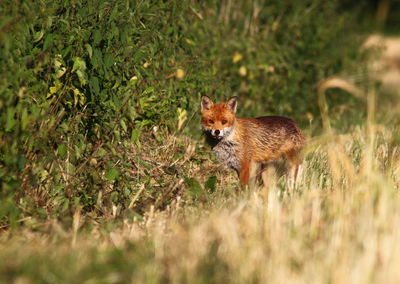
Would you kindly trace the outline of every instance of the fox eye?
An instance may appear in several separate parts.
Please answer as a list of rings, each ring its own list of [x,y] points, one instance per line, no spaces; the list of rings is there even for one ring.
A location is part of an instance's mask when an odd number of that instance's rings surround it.
[[[227,123],[227,120],[222,120],[221,122],[223,125]]]
[[[210,119],[209,122],[211,124],[215,123],[214,122],[214,121]]]

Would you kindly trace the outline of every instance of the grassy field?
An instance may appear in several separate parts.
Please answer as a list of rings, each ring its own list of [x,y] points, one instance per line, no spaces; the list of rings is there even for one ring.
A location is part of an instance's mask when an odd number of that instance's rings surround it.
[[[392,283],[400,283],[400,209],[400,150],[398,89],[385,90],[376,79],[383,78],[367,68],[381,53],[359,48],[371,30],[363,25],[374,5],[365,4],[355,7],[342,0],[272,1],[104,1],[58,0],[48,4],[38,1],[6,1],[0,10],[0,53],[0,283]],[[294,117],[307,137],[304,164],[296,187],[289,186],[287,176],[271,170],[263,186],[241,187],[235,173],[219,165],[201,133],[198,108],[203,93],[218,100],[239,95],[239,116],[252,116],[274,114]],[[386,67],[386,77],[393,78]],[[396,20],[390,13],[387,19]]]
[[[296,189],[288,189],[285,177],[275,178],[271,176],[267,186],[242,190],[237,187],[237,178],[232,173],[221,170],[206,157],[200,165],[192,160],[204,145],[184,137],[169,137],[168,148],[172,151],[182,143],[188,145],[187,159],[176,163],[185,163],[192,175],[202,181],[205,173],[215,173],[219,180],[215,191],[199,187],[195,197],[188,198],[181,179],[172,180],[170,191],[177,190],[173,202],[163,210],[155,210],[153,205],[139,218],[122,217],[117,208],[100,220],[85,216],[78,209],[74,212],[70,225],[63,224],[54,219],[39,223],[27,218],[23,221],[26,225],[15,231],[5,231],[1,234],[0,251],[0,279],[6,283],[13,280],[19,283],[44,282],[105,283],[182,282],[201,283],[229,281],[235,283],[261,282],[276,283],[395,283],[400,280],[398,267],[400,251],[400,218],[398,189],[400,185],[400,153],[393,136],[393,129],[369,124],[350,133],[328,137],[317,137],[311,140],[301,179]]]

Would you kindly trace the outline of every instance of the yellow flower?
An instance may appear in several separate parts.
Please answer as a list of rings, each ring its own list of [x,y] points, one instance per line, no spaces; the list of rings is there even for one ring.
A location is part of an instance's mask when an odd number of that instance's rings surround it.
[[[247,70],[245,66],[241,66],[239,69],[239,74],[243,77],[245,77],[247,74]]]
[[[176,70],[175,74],[176,78],[180,79],[184,78],[185,74],[185,71],[184,70],[179,68],[179,69]]]

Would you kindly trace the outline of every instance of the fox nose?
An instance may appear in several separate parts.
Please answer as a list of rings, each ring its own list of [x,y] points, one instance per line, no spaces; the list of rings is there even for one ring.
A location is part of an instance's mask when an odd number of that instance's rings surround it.
[[[220,130],[215,130],[215,135],[219,135],[220,134]]]

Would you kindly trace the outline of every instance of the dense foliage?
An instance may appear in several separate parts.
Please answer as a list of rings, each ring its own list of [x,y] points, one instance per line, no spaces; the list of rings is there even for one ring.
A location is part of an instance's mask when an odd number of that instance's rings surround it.
[[[61,217],[65,213],[80,207],[96,216],[112,211],[116,205],[122,213],[142,187],[148,193],[132,206],[132,214],[140,213],[142,208],[153,205],[166,206],[174,192],[168,185],[182,176],[192,188],[200,188],[196,181],[190,178],[189,169],[176,167],[173,161],[187,155],[187,142],[181,141],[173,154],[165,150],[153,152],[155,147],[162,146],[169,135],[179,133],[200,137],[196,114],[200,94],[207,94],[219,99],[236,94],[241,98],[240,114],[252,115],[272,113],[289,115],[304,123],[319,115],[316,99],[315,84],[320,80],[351,66],[356,56],[357,41],[350,29],[355,17],[342,11],[336,1],[229,1],[102,1],[58,0],[54,1],[4,1],[0,8],[0,176],[1,183],[0,202],[0,224],[9,224],[26,215]],[[209,176],[206,188],[215,188],[215,176]],[[169,161],[163,167],[156,158]]]

